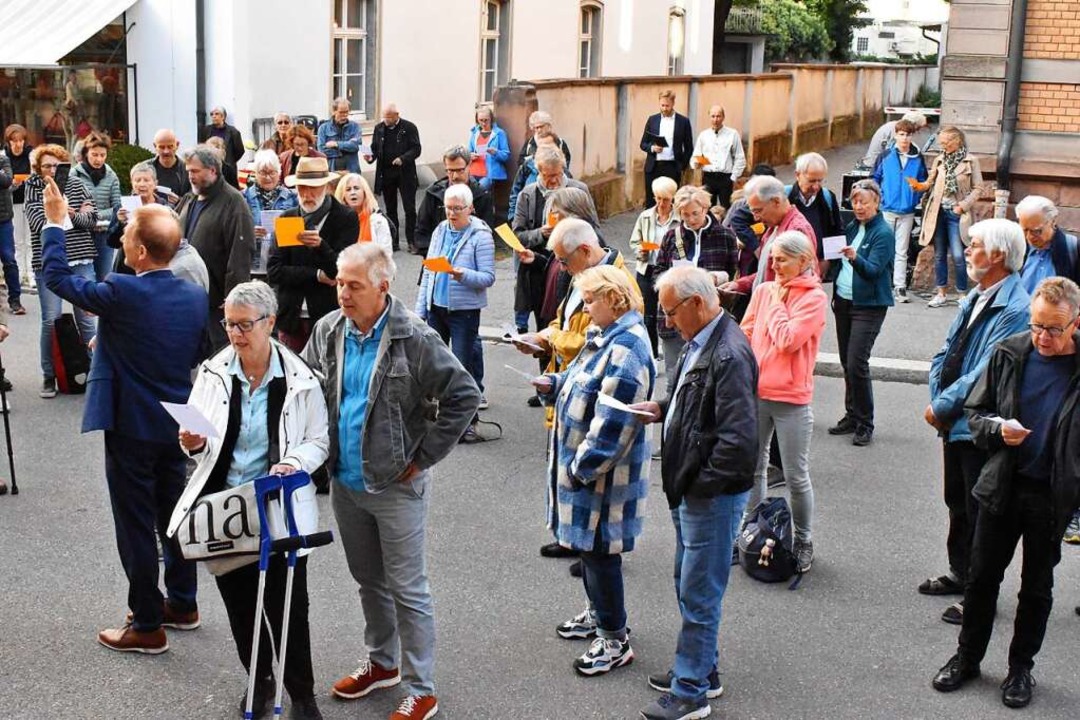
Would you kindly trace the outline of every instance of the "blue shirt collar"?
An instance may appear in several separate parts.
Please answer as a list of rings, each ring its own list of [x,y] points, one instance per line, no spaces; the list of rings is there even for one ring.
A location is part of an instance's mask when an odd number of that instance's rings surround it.
[[[725,310],[721,309],[720,313],[711,321],[698,332],[690,342],[693,351],[703,348],[707,343],[716,327],[723,316]]]
[[[363,341],[368,339],[379,338],[387,322],[391,301],[389,295],[386,299],[386,306],[383,312],[378,319],[369,332],[365,333],[360,330],[351,319],[346,318],[345,323],[346,331],[349,336],[358,341]]]

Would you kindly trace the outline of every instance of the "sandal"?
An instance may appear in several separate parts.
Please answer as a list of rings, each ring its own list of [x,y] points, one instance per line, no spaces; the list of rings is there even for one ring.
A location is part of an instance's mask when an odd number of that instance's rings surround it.
[[[935,578],[930,578],[926,580],[918,586],[918,593],[926,595],[942,595],[963,594],[964,590],[963,585],[949,575],[943,575]]]

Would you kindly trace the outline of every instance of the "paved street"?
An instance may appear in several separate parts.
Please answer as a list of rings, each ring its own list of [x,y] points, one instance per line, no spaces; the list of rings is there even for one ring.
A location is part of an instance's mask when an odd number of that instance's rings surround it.
[[[814,567],[797,591],[757,583],[735,567],[725,605],[720,648],[726,694],[713,704],[715,718],[950,718],[980,720],[1015,717],[998,699],[1019,580],[1015,567],[1006,575],[995,634],[980,682],[950,697],[932,691],[929,678],[955,649],[956,629],[938,620],[950,599],[926,598],[914,590],[920,580],[944,570],[946,513],[940,497],[940,445],[921,419],[926,386],[878,382],[876,442],[862,450],[824,431],[842,413],[842,380],[818,378],[812,466],[817,505]],[[440,717],[466,719],[630,718],[654,696],[644,679],[671,663],[679,621],[671,580],[674,533],[654,466],[644,536],[625,564],[628,609],[636,662],[604,678],[576,677],[569,663],[587,644],[558,639],[553,627],[584,607],[582,585],[567,574],[567,561],[540,559],[536,549],[550,538],[543,526],[543,412],[525,407],[528,386],[503,364],[530,371],[534,362],[506,347],[487,346],[487,395],[492,408],[483,415],[504,425],[503,440],[459,448],[437,469],[432,495],[428,550],[439,634],[437,675]],[[21,495],[0,497],[0,718],[235,718],[245,680],[212,577],[200,574],[202,629],[170,634],[171,652],[159,657],[120,656],[95,644],[97,630],[121,622],[127,602],[103,477],[101,435],[79,435],[82,398],[38,399],[37,302],[27,296],[28,316],[11,319],[13,335],[1,351],[15,388],[11,420]],[[339,545],[314,552],[309,568],[314,662],[321,706],[326,718],[385,719],[400,697],[395,690],[351,704],[329,698],[331,682],[354,668],[362,651],[362,613]],[[1057,601],[1034,673],[1039,684],[1028,718],[1073,718],[1080,700],[1080,680],[1075,649],[1080,641],[1080,549],[1065,546],[1057,575]],[[926,361],[939,345],[954,309],[931,310],[914,302],[890,312],[876,354]],[[512,277],[509,260],[502,261],[484,324],[497,327],[510,320]],[[419,260],[401,253],[396,294],[412,302]],[[603,224],[606,240],[623,249],[634,216],[625,214]],[[325,527],[334,527],[327,497],[320,499]],[[822,350],[836,350],[831,328]]]

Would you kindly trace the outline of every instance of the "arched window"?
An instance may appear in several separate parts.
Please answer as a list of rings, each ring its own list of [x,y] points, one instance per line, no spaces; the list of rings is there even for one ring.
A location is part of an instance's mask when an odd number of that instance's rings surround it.
[[[493,102],[494,91],[498,86],[506,83],[509,77],[509,59],[511,0],[483,0],[483,8],[481,20],[481,57],[480,102]]]
[[[334,13],[332,38],[333,58],[332,87],[331,97],[345,97],[349,99],[352,112],[361,115],[366,119],[375,115],[376,98],[377,60],[376,46],[377,0],[333,0]]]
[[[676,6],[669,9],[668,22],[668,74],[673,76],[684,74],[685,25],[685,9]]]
[[[602,40],[602,5],[594,0],[583,0],[580,13],[579,44],[579,78],[597,77],[600,75],[600,55]]]

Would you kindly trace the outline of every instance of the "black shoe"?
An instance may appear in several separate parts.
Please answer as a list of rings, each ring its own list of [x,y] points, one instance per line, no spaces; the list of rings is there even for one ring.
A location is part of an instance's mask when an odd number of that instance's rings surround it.
[[[527,399],[527,405],[530,407],[537,408],[542,407],[542,403],[539,397],[534,395]]]
[[[845,416],[833,426],[827,429],[830,435],[844,435],[854,433],[856,429],[854,421]]]
[[[865,428],[861,428],[856,430],[852,439],[852,445],[859,447],[869,446],[873,440],[873,431]]]
[[[268,705],[272,700],[276,690],[273,678],[269,677],[256,680],[252,708],[252,717],[256,720],[265,716]],[[240,708],[242,718],[246,712],[247,698],[246,690],[241,699]]]
[[[955,625],[962,625],[964,610],[962,602],[958,602],[949,606],[942,614],[941,618],[944,622]]]
[[[581,560],[575,560],[569,567],[569,572],[572,576],[577,578],[581,578],[583,570]]]
[[[963,583],[955,579],[950,575],[944,575],[934,578],[930,578],[922,582],[918,587],[919,594],[940,596],[941,595],[953,595],[958,594],[962,595],[964,591]]]
[[[940,669],[933,679],[932,686],[940,692],[951,692],[959,689],[969,681],[980,677],[981,673],[979,665],[970,663],[957,653]]]
[[[1012,708],[1021,708],[1026,706],[1031,702],[1033,689],[1036,683],[1030,672],[1024,669],[1010,669],[1008,674],[1001,686],[1002,692],[1002,701],[1005,706]]]
[[[19,301],[15,301],[10,304],[10,310],[11,314],[16,315],[26,315],[27,313],[26,309],[22,305]]]
[[[651,688],[660,692],[669,692],[673,678],[673,672],[670,670],[665,673],[652,674],[648,676],[648,684]],[[709,687],[706,693],[706,699],[716,699],[722,696],[724,691],[717,669],[714,667],[710,672],[708,676]]]
[[[563,546],[556,542],[545,545],[540,548],[540,556],[550,558],[565,558],[578,557],[579,553],[578,551]]]
[[[324,720],[314,697],[309,698],[293,699],[289,717],[292,720]]]

